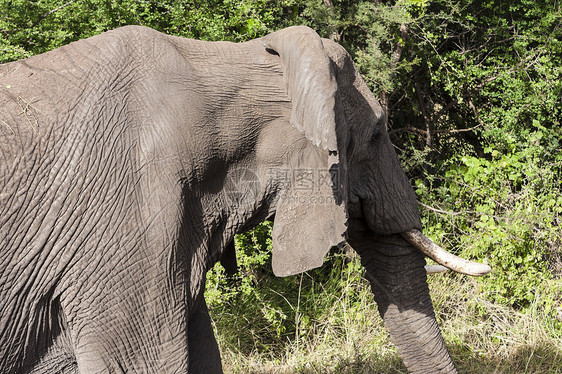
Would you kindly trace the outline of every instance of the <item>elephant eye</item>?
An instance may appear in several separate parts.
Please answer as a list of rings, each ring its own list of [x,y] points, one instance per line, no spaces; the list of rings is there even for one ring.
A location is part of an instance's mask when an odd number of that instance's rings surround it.
[[[268,52],[270,54],[274,55],[279,56],[279,53],[276,51],[270,48],[266,47],[266,52]]]
[[[380,126],[376,126],[373,131],[372,135],[371,136],[371,141],[377,141],[381,134],[381,128]]]

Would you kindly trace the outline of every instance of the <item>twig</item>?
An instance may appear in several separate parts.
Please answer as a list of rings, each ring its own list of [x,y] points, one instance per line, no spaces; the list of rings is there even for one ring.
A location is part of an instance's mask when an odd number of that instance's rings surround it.
[[[468,212],[452,212],[446,211],[439,209],[435,208],[425,204],[418,201],[418,204],[428,209],[437,213],[451,215],[451,216],[455,216],[465,214]]]
[[[463,129],[441,129],[433,130],[433,134],[443,134],[447,135],[452,134],[468,132],[472,131],[484,125],[480,123],[477,125],[469,128]],[[420,129],[413,127],[403,127],[405,128],[400,128],[389,131],[389,135],[393,136],[392,135],[403,132],[408,132],[418,134],[425,137],[427,136],[427,130]]]
[[[8,125],[8,123],[2,120],[0,120],[0,122],[2,122],[7,128],[11,130],[12,134],[15,135],[15,132],[12,127]]]
[[[463,129],[442,129],[434,130],[434,133],[447,134],[453,134],[458,133],[469,132],[474,130],[484,125],[484,123],[480,121],[478,122],[481,122],[477,125],[469,128]]]
[[[389,135],[391,136],[398,133],[405,132],[409,132],[417,134],[424,136],[426,136],[426,131],[424,130],[413,127],[403,127],[405,128],[400,128],[389,131]]]
[[[17,115],[19,115],[23,114],[26,119],[28,120],[29,124],[34,132],[37,133],[38,128],[39,124],[37,119],[32,112],[31,116],[30,113],[30,109],[34,109],[40,113],[41,113],[37,108],[32,105],[32,104],[35,99],[35,98],[30,99],[32,100],[27,101],[20,96],[17,97],[18,101],[18,104],[20,107],[22,111]],[[31,117],[33,117],[33,121],[32,123]],[[21,104],[24,102],[25,106]],[[35,122],[35,127],[33,123],[33,122]]]
[[[31,28],[35,27],[37,25],[41,22],[46,18],[52,14],[66,7],[75,1],[76,0],[72,0],[46,13],[37,20],[31,25]]]

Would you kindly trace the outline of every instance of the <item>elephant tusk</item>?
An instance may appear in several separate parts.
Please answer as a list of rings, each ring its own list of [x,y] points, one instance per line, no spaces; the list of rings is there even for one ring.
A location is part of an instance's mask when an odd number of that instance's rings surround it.
[[[419,230],[413,229],[401,233],[402,237],[415,247],[417,249],[438,263],[454,271],[472,276],[482,276],[491,272],[491,268],[489,265],[466,260],[448,252],[436,244],[424,235]]]
[[[440,265],[425,265],[425,269],[427,274],[433,274],[445,272],[449,270],[447,267]]]

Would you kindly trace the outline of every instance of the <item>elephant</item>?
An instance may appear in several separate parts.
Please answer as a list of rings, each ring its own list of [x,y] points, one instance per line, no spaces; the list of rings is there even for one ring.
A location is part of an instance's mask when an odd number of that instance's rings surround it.
[[[359,254],[384,323],[407,368],[412,373],[456,373],[435,318],[426,279],[425,255],[450,269],[477,276],[490,272],[489,266],[453,256],[423,236],[416,198],[390,141],[381,105],[365,84],[346,49],[305,26],[293,26],[244,43],[201,41],[167,35],[143,26],[126,26],[22,60],[0,65],[0,365],[3,373],[222,373],[221,360],[204,297],[205,274],[218,260],[235,269],[234,236],[267,219],[274,219],[272,266],[277,277],[298,274],[321,265],[328,250],[347,241]]]

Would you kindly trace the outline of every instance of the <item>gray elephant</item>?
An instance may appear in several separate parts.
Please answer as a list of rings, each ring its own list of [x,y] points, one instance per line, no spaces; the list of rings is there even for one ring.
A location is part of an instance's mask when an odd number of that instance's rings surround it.
[[[465,261],[445,252],[423,236],[415,196],[399,164],[386,131],[382,110],[343,48],[306,27],[292,27],[246,43],[206,42],[169,36],[147,28],[130,26],[74,43],[34,57],[0,66],[0,365],[3,373],[222,373],[218,349],[203,296],[206,272],[220,259],[232,268],[234,236],[273,216],[273,269],[277,275],[286,276],[320,266],[328,249],[347,240],[361,256],[385,325],[409,371],[417,373],[451,373],[456,372],[435,320],[424,271],[424,253],[451,269],[478,276],[490,271],[488,266]]]

